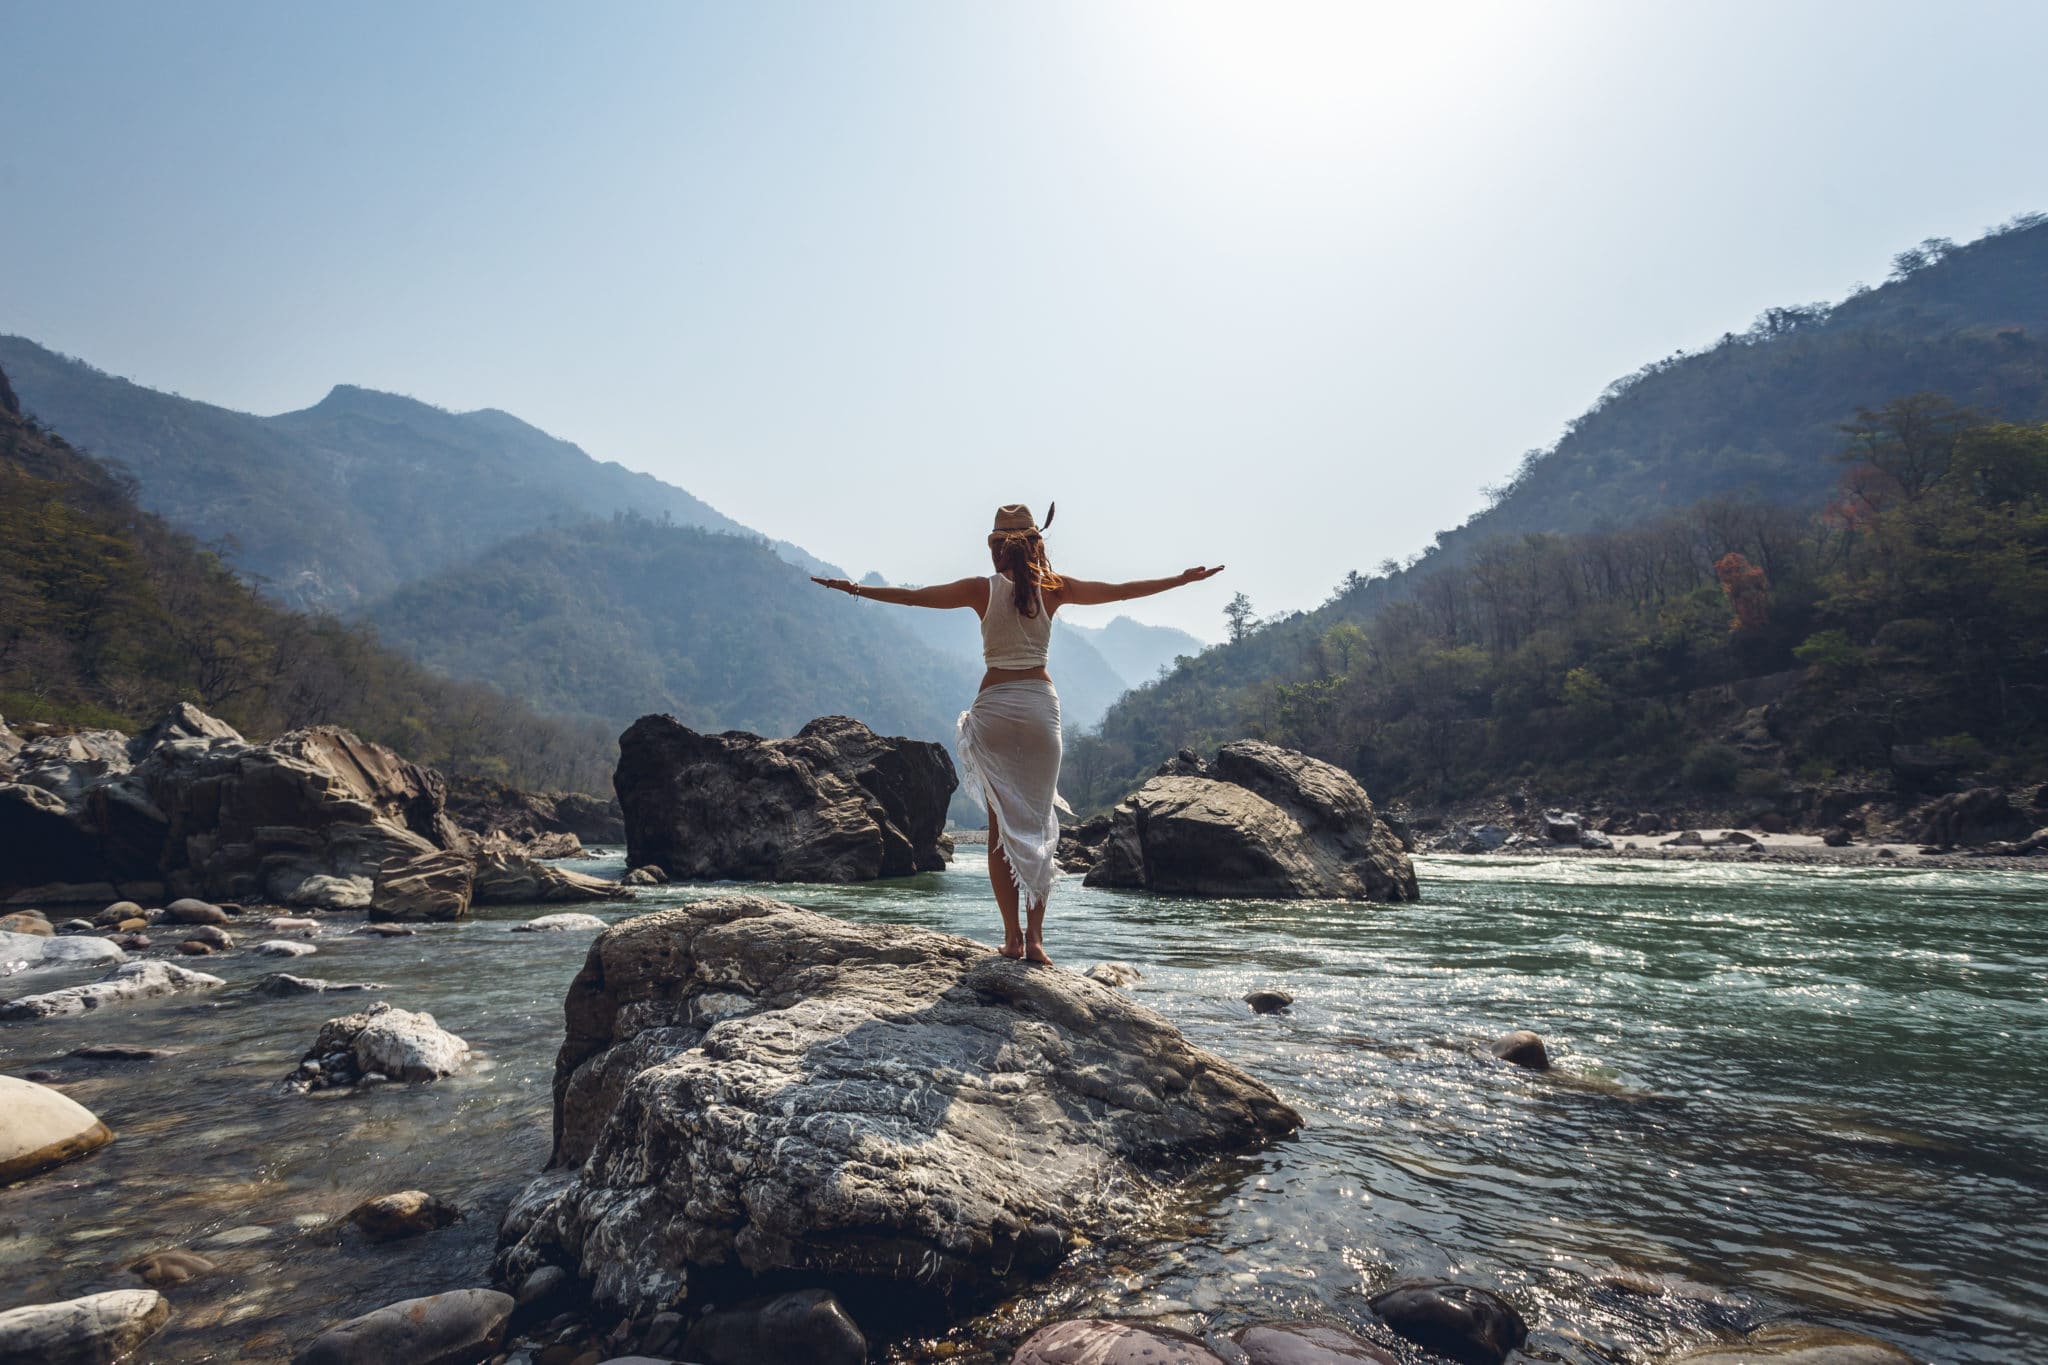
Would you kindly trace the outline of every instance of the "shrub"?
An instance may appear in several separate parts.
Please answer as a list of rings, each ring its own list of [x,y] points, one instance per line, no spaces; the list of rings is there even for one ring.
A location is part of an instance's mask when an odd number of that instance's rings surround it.
[[[1724,791],[1732,788],[1742,767],[1741,755],[1730,746],[1708,741],[1693,748],[1685,760],[1683,774],[1686,785],[1703,790]]]

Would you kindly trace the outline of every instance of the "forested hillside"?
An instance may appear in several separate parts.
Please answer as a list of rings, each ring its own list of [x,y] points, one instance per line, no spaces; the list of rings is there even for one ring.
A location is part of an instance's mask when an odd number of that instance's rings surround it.
[[[752,537],[719,534],[622,515],[611,519],[531,532],[402,589],[368,610],[382,638],[441,671],[457,676],[486,677],[543,710],[624,725],[646,712],[668,711],[695,728],[789,735],[818,714],[847,713],[886,733],[950,742],[958,713],[970,699],[979,667],[929,648],[906,628],[910,610],[827,592]]]
[[[301,615],[262,599],[209,551],[139,507],[125,478],[24,417],[4,372],[0,372],[0,713],[10,721],[139,728],[176,700],[192,700],[256,738],[315,723],[338,723],[457,776],[477,776],[539,789],[608,790],[613,746],[609,727],[553,721],[485,686],[445,681],[332,618]]]
[[[1377,791],[1443,800],[1535,775],[1566,781],[1643,782],[1677,762],[1697,789],[1767,788],[1849,767],[1883,766],[1888,746],[1937,740],[2038,768],[2045,726],[2026,642],[2038,631],[2040,603],[2015,592],[2039,568],[2038,497],[2024,475],[1987,483],[1969,471],[1989,448],[2029,450],[2048,408],[2048,225],[2034,217],[1964,247],[1932,242],[1902,255],[1894,279],[1832,307],[1777,310],[1705,351],[1656,363],[1612,387],[1552,450],[1531,454],[1486,510],[1413,562],[1352,575],[1321,608],[1252,627],[1113,707],[1099,734],[1070,751],[1069,798],[1092,805],[1114,800],[1176,748],[1257,733],[1350,766]],[[1712,698],[1686,699],[1700,690],[1793,671],[1815,683],[1798,703],[1817,714],[1843,698],[1829,725],[1731,763]],[[1971,585],[1941,615],[1906,571]],[[1911,497],[1882,492],[1885,478],[1916,461],[1932,474],[1903,477]],[[1734,608],[1740,595],[1768,602],[1767,621],[1746,620]],[[1815,675],[1821,656],[1861,662]]]
[[[210,544],[219,543],[230,565],[259,579],[287,604],[341,612],[525,531],[624,511],[737,534],[753,534],[681,489],[605,461],[497,410],[453,414],[409,398],[343,385],[310,409],[271,417],[254,416],[142,387],[17,337],[0,337],[0,366],[12,374],[24,411],[75,444],[132,471],[142,505]],[[830,568],[786,543],[777,552],[820,573]]]

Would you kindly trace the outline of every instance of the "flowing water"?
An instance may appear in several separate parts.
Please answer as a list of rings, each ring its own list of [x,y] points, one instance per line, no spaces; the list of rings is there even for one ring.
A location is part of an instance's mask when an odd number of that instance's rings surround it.
[[[2048,1355],[2048,876],[2032,873],[1757,867],[1707,863],[1423,858],[1419,906],[1173,900],[1059,884],[1050,941],[1066,967],[1119,959],[1145,973],[1132,995],[1278,1089],[1306,1118],[1299,1136],[1208,1170],[1162,1227],[1089,1248],[1053,1278],[938,1341],[897,1343],[891,1358],[914,1362],[1009,1340],[1046,1318],[1101,1312],[1216,1332],[1259,1317],[1337,1316],[1374,1334],[1364,1297],[1398,1277],[1445,1274],[1501,1289],[1531,1318],[1534,1355],[1579,1363],[1630,1360],[1779,1315],[1832,1323],[1890,1338],[1926,1360],[2000,1363]],[[545,1158],[562,997],[591,935],[508,933],[537,908],[501,908],[393,941],[326,932],[316,956],[281,962],[238,953],[195,964],[230,980],[224,991],[43,1023],[0,1025],[0,1069],[47,1070],[121,1135],[95,1155],[0,1192],[0,1308],[136,1284],[119,1267],[161,1246],[195,1247],[223,1272],[169,1291],[178,1315],[148,1353],[159,1361],[283,1359],[328,1323],[402,1297],[484,1282],[499,1210]],[[432,1085],[298,1096],[277,1089],[323,1020],[377,998],[431,1012],[476,1049],[468,1071]],[[980,850],[968,848],[948,872],[883,885],[757,888],[836,915],[989,936],[994,926]],[[369,1248],[334,1222],[363,1197],[417,1186],[474,1210],[455,1229]],[[270,970],[387,985],[377,995],[265,999],[247,987]],[[1538,1075],[1493,1060],[1484,1041],[1515,1026],[1543,1033],[1556,1065]],[[157,1062],[85,1063],[71,1049],[111,1041],[176,1048]],[[612,919],[730,888],[677,886],[601,914]],[[1254,1017],[1241,997],[1269,986],[1295,996],[1288,1013]],[[41,975],[0,981],[0,996],[70,983]],[[617,874],[617,854],[571,865]]]

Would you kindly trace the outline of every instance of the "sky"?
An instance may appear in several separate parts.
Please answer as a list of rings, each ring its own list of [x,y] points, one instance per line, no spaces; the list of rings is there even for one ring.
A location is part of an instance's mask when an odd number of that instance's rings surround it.
[[[2048,107],[2038,98],[2048,7],[2033,3],[1399,4],[876,0],[872,3],[306,5],[0,0],[0,327],[153,387],[260,414],[308,407],[341,381],[404,393],[453,410],[500,407],[606,458],[680,484],[736,519],[860,572],[914,584],[987,571],[981,540],[997,503],[1059,504],[1049,546],[1057,568],[1091,579],[1143,578],[1224,562],[1220,577],[1116,610],[1215,639],[1234,591],[1267,616],[1315,606],[1347,572],[1417,553],[1623,373],[1745,326],[1767,306],[1838,298],[1925,236],[1968,239],[2022,211],[2048,209]]]

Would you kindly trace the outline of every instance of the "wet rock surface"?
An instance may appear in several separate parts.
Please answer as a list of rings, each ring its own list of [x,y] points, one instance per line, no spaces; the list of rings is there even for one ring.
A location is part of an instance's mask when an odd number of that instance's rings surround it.
[[[1210,764],[1185,751],[1111,812],[1110,829],[1092,859],[1087,885],[1139,888],[1180,895],[1411,901],[1419,895],[1411,860],[1391,827],[1377,815],[1365,790],[1346,772],[1322,761],[1256,740],[1225,745]]]
[[[0,1314],[0,1365],[110,1365],[125,1358],[162,1329],[170,1316],[170,1304],[154,1289],[108,1291],[61,1302],[24,1306]]]
[[[381,1001],[362,1012],[327,1020],[286,1085],[296,1089],[317,1089],[353,1086],[375,1079],[409,1082],[427,1082],[452,1074],[464,1065],[470,1052],[466,1041],[440,1027],[430,1014],[396,1009]]]
[[[532,920],[513,925],[512,932],[560,932],[601,930],[606,927],[603,920],[594,915],[573,912],[542,916]]]
[[[690,1326],[681,1344],[681,1358],[704,1365],[748,1365],[769,1361],[802,1361],[809,1365],[863,1365],[868,1355],[866,1337],[832,1293],[816,1288],[767,1298],[710,1312]]]
[[[1245,1365],[1360,1365],[1401,1365],[1396,1356],[1336,1324],[1311,1321],[1288,1321],[1253,1324],[1233,1334],[1231,1340],[1245,1353]]]
[[[1396,1285],[1369,1300],[1373,1311],[1397,1334],[1463,1365],[1499,1365],[1527,1340],[1527,1326],[1517,1311],[1500,1296],[1481,1287],[1440,1280],[1417,1280]]]
[[[220,977],[159,961],[126,962],[96,982],[0,1002],[0,1021],[28,1021],[81,1013],[174,994],[217,989],[226,983]]]
[[[1888,1343],[1853,1332],[1796,1323],[1774,1323],[1756,1329],[1737,1342],[1718,1343],[1690,1348],[1665,1358],[1665,1365],[1911,1365],[1915,1357]]]
[[[1265,1087],[1226,1061],[1194,1047],[1160,1017],[1077,973],[1013,963],[972,940],[903,927],[858,925],[752,896],[729,896],[627,920],[598,937],[568,994],[568,1035],[556,1064],[554,1165],[575,1169],[537,1180],[506,1215],[498,1274],[511,1283],[550,1263],[585,1277],[599,1304],[629,1312],[676,1302],[699,1276],[782,1272],[913,1285],[985,1286],[1056,1264],[1076,1234],[1137,1213],[1120,1191],[1297,1127],[1300,1117]]]
[[[120,964],[126,960],[126,953],[110,940],[91,936],[62,938],[0,930],[0,979],[20,973],[50,972],[56,970],[83,970]]]
[[[939,841],[957,780],[951,759],[939,744],[878,735],[858,721],[840,715],[813,720],[793,738],[772,740],[741,732],[701,735],[668,716],[645,716],[623,733],[615,784],[624,816],[629,866],[657,865],[670,878],[850,882],[939,870],[945,864]]]
[[[92,1112],[60,1092],[25,1079],[0,1074],[0,1185],[11,1184],[88,1154],[112,1140],[115,1135]]]
[[[1496,1039],[1488,1046],[1492,1055],[1511,1064],[1538,1071],[1547,1070],[1550,1064],[1547,1048],[1541,1036],[1529,1030],[1515,1030]]]
[[[490,1359],[502,1343],[515,1302],[510,1295],[483,1289],[465,1289],[397,1302],[329,1328],[293,1357],[293,1365],[446,1365],[477,1365]]]
[[[350,1211],[346,1218],[371,1242],[385,1242],[418,1235],[448,1226],[460,1220],[463,1215],[457,1206],[425,1191],[407,1190],[366,1200]]]
[[[1018,1348],[1011,1365],[1224,1365],[1224,1359],[1196,1337],[1167,1326],[1102,1319],[1078,1319],[1048,1325],[1033,1332]]]
[[[135,1275],[151,1288],[160,1289],[171,1287],[213,1274],[219,1267],[209,1258],[188,1250],[174,1248],[148,1254],[128,1264],[124,1269]]]

